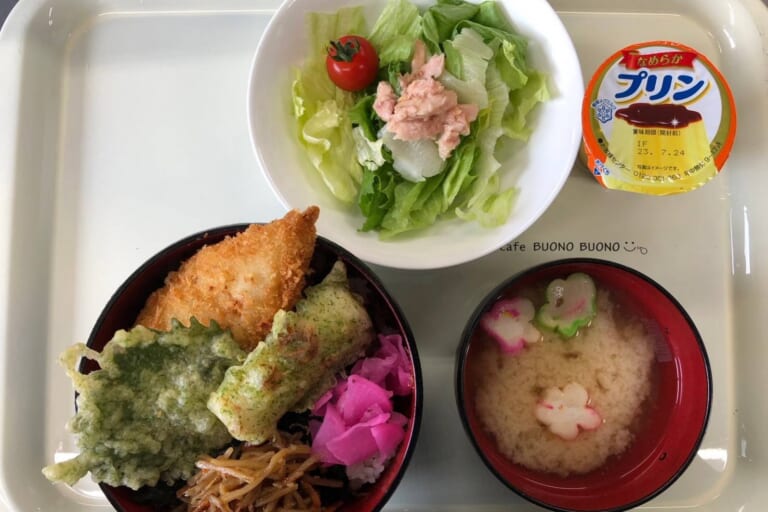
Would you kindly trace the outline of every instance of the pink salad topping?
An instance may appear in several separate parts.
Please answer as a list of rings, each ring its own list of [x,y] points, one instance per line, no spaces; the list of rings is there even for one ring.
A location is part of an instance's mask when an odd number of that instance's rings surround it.
[[[566,440],[573,440],[578,436],[580,429],[593,430],[602,425],[603,420],[599,413],[589,405],[589,398],[587,390],[580,383],[571,382],[561,389],[555,387],[547,389],[543,397],[536,406],[535,413],[536,418],[547,426],[552,433]]]
[[[496,302],[490,310],[481,317],[480,325],[491,337],[497,341],[502,351],[508,354],[513,355],[522,351],[526,345],[537,342],[540,337],[540,333],[532,323],[535,313],[535,309],[531,301],[527,299],[517,297],[512,299],[503,299]]]
[[[459,104],[457,94],[453,91],[445,88],[437,79],[443,72],[445,55],[437,54],[428,58],[425,44],[420,40],[416,40],[411,68],[413,72],[400,77],[401,94],[399,98],[390,84],[383,81],[378,84],[376,98],[373,107],[378,116],[387,123],[385,128],[392,133],[396,139],[407,141],[430,139],[437,141],[439,155],[443,160],[447,159],[460,142],[460,136],[470,134],[470,123],[477,118],[479,110],[475,104]]]
[[[385,461],[393,456],[404,437],[408,418],[393,410],[392,396],[409,394],[414,386],[411,362],[399,335],[383,335],[379,337],[380,346],[374,355],[356,363],[349,375],[318,399],[311,412],[323,420],[311,420],[312,449],[322,462],[347,466],[347,476],[355,483],[374,482],[383,470]]]

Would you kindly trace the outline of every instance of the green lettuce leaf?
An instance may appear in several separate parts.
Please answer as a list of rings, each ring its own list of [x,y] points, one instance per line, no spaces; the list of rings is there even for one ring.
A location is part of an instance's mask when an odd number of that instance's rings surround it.
[[[530,72],[527,65],[525,55],[525,49],[521,49],[516,43],[505,40],[501,40],[501,45],[494,58],[496,64],[504,81],[510,89],[512,91],[523,87],[528,81]]]
[[[494,62],[488,67],[486,85],[489,96],[489,107],[480,117],[477,137],[478,155],[475,172],[476,177],[467,201],[456,209],[456,216],[466,220],[477,220],[482,226],[493,226],[503,224],[509,216],[515,195],[514,191],[507,190],[500,193],[500,179],[498,173],[501,166],[494,155],[496,146],[504,131],[502,125],[503,118],[510,102],[509,89],[502,79],[496,66]]]
[[[514,35],[516,31],[507,19],[498,2],[494,1],[486,1],[479,4],[477,14],[471,19],[476,23],[483,26],[499,30]]]
[[[454,151],[446,162],[446,171],[419,182],[407,181],[400,178],[393,190],[394,196],[387,196],[391,204],[380,220],[380,236],[385,239],[394,237],[403,233],[428,227],[440,217],[452,216],[451,207],[457,197],[464,193],[470,188],[474,178],[473,172],[475,160],[478,154],[475,142],[468,136]]]
[[[445,56],[444,64],[445,66],[445,71],[451,74],[460,80],[464,78],[464,74],[461,55],[453,46],[453,42],[451,40],[443,41],[442,49]]]
[[[319,104],[317,111],[304,123],[300,133],[300,140],[304,145],[311,163],[319,172],[324,182],[335,197],[345,202],[353,202],[357,196],[358,185],[362,178],[362,169],[357,160],[357,153],[351,124],[348,120],[344,110],[335,100],[328,100]]]
[[[480,110],[485,109],[488,105],[488,96],[485,84],[486,78],[486,71],[490,60],[494,55],[493,50],[485,44],[477,32],[467,29],[456,35],[447,45],[456,53],[454,58],[463,75],[461,79],[448,72],[444,72],[440,78],[441,83],[446,87],[456,92],[460,103],[469,103],[477,105]]]
[[[429,49],[433,54],[441,51],[441,43],[446,40],[450,39],[454,34],[454,30],[457,24],[461,21],[471,19],[478,13],[479,9],[478,5],[460,0],[438,0],[438,3],[427,9],[423,16],[423,39]]]
[[[535,107],[540,103],[549,99],[550,95],[546,80],[546,76],[537,72],[533,72],[528,75],[528,80],[521,88],[514,90],[510,93],[510,102],[503,119],[503,129],[506,136],[514,139],[527,140],[532,130],[528,122],[528,116]]]
[[[456,149],[441,185],[441,189],[443,196],[443,203],[446,210],[459,198],[469,190],[476,178],[476,174],[474,168],[479,152],[476,141],[468,137]]]
[[[383,152],[385,142],[381,139],[374,141],[369,140],[365,135],[361,127],[357,126],[352,131],[355,144],[357,161],[364,169],[375,170],[382,166],[386,161]]]
[[[415,40],[422,35],[422,18],[416,6],[407,0],[389,0],[376,22],[368,38],[377,50],[380,66],[385,66],[391,63],[409,60]]]
[[[402,177],[395,171],[389,163],[386,163],[376,171],[364,170],[358,203],[362,213],[366,219],[360,231],[369,231],[379,229],[383,219],[394,203],[395,199],[394,191],[397,184],[403,181]]]
[[[353,94],[337,88],[329,78],[325,68],[326,47],[329,41],[349,33],[363,33],[366,28],[361,7],[341,9],[334,14],[312,13],[307,18],[310,47],[309,56],[302,68],[298,70],[292,88],[293,111],[297,119],[298,139],[305,148],[311,162],[335,197],[347,203],[356,200],[359,184],[362,179],[362,170],[356,159],[355,143],[352,133],[352,125],[348,118],[348,113],[356,101]]]
[[[491,228],[504,224],[509,217],[518,191],[514,186],[497,193],[500,187],[498,174],[494,174],[476,198],[474,205],[470,208],[466,210],[456,209],[457,216],[467,221],[477,221],[482,227]]]
[[[442,194],[436,193],[445,177],[445,172],[416,183],[404,180],[395,186],[394,193],[394,203],[384,216],[380,226],[380,236],[385,239],[390,238],[402,233],[427,227],[434,224],[440,214],[445,211]]]
[[[410,71],[410,62],[402,61],[389,63],[386,68],[386,74],[385,72],[386,79],[390,84],[397,95],[401,94],[402,90],[399,78],[402,75]]]
[[[363,97],[349,110],[348,116],[349,120],[353,125],[360,126],[365,136],[371,141],[377,140],[377,134],[381,126],[381,122],[374,112],[373,107],[375,100],[375,95],[371,94]]]
[[[493,49],[485,43],[482,37],[475,31],[471,29],[464,29],[451,40],[452,46],[461,57],[462,79],[467,81],[476,80],[484,84],[486,78],[486,71],[488,66],[488,62],[494,55]]]
[[[513,31],[509,31],[498,28],[485,25],[474,20],[463,20],[458,23],[454,29],[454,33],[458,33],[465,28],[471,28],[480,34],[487,43],[497,40],[507,40],[512,42],[521,47],[524,53],[527,49],[527,40]]]

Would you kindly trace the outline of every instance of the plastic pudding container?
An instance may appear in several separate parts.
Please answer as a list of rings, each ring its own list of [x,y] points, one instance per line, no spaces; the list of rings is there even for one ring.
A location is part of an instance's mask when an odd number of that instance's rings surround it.
[[[674,194],[694,190],[718,175],[726,161],[732,147],[736,129],[736,110],[732,94],[723,76],[707,58],[692,48],[669,41],[654,41],[629,46],[611,55],[597,70],[587,87],[582,108],[582,119],[584,134],[582,158],[590,173],[606,188],[655,195]]]

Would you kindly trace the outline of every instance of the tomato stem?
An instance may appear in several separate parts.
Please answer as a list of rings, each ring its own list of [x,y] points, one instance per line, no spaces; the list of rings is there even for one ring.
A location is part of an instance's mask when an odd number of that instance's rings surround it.
[[[330,41],[330,45],[327,50],[328,54],[333,60],[341,62],[351,62],[360,49],[360,43],[356,40],[351,40],[344,43],[337,41]]]

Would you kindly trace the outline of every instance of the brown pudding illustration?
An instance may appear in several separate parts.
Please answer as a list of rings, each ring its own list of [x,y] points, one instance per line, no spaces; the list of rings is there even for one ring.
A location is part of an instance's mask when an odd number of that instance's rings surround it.
[[[609,144],[613,162],[618,163],[621,170],[648,184],[674,181],[699,180],[703,177],[709,178],[717,173],[704,122],[700,113],[677,104],[661,104],[635,103],[616,111]]]
[[[632,125],[639,127],[647,127],[670,128],[674,129],[686,127],[695,122],[702,121],[702,117],[700,113],[687,109],[684,105],[672,104],[663,104],[635,103],[616,112],[615,117],[623,120]]]

